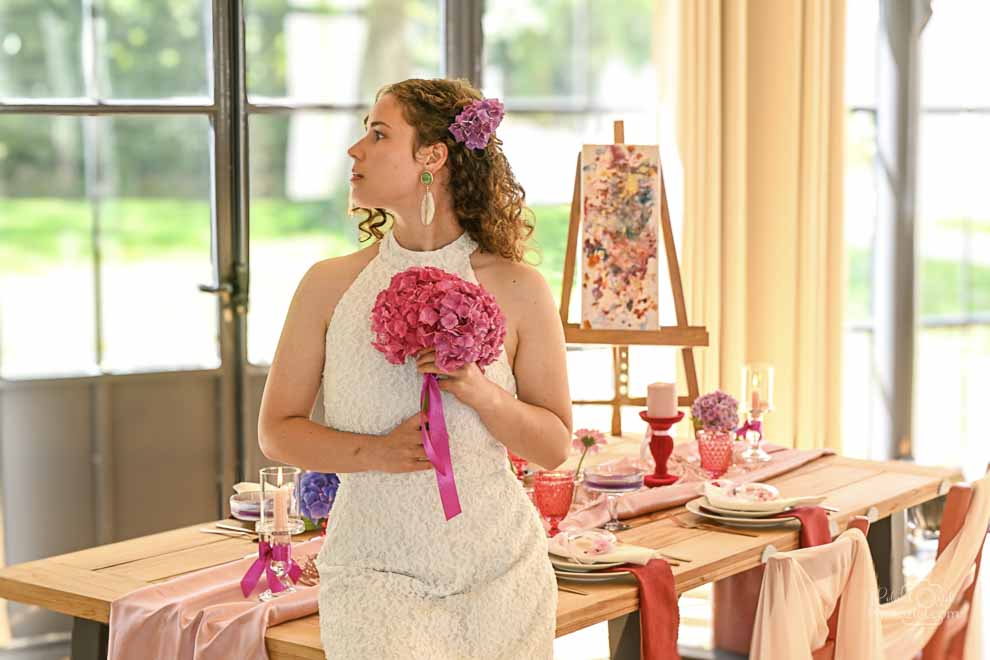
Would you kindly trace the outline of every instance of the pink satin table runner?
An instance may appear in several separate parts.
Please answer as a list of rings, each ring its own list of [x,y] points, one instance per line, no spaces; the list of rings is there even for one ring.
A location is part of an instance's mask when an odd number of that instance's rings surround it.
[[[259,602],[257,597],[268,585],[265,577],[246,599],[241,591],[241,580],[257,557],[247,558],[200,570],[139,589],[111,603],[108,660],[127,660],[135,658],[166,658],[178,660],[199,660],[235,658],[247,660],[268,660],[264,637],[268,627],[316,613],[318,609],[318,586],[295,585],[296,591],[267,602]],[[292,556],[299,563],[322,548],[323,536],[292,545]]]
[[[706,478],[692,459],[696,457],[695,442],[676,445],[668,466],[670,473],[677,475],[681,478],[672,485],[644,489],[618,497],[617,508],[619,519],[626,519],[681,505],[700,496],[701,485]],[[772,460],[754,467],[733,465],[723,477],[740,483],[766,480],[795,469],[825,455],[835,453],[827,449],[802,450],[786,448],[765,443],[764,448],[771,453]],[[597,494],[590,499],[579,496],[576,505],[559,525],[560,529],[570,531],[599,527],[609,519],[605,497]],[[624,458],[609,463],[635,465],[639,460]]]

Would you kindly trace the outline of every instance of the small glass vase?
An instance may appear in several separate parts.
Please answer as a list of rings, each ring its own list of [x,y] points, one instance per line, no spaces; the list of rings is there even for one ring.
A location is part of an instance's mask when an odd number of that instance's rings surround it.
[[[698,451],[702,468],[710,478],[717,478],[727,472],[732,462],[734,443],[732,432],[708,429],[700,429],[695,432],[698,444]]]

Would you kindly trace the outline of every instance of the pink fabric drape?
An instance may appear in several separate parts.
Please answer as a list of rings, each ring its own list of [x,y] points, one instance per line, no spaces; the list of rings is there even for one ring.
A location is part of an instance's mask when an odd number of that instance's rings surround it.
[[[240,660],[268,660],[264,635],[268,627],[318,612],[318,586],[296,586],[297,591],[264,603],[257,601],[257,595],[267,586],[264,578],[248,599],[241,593],[241,579],[255,561],[253,557],[201,570],[140,589],[112,602],[110,612],[108,660],[129,660],[135,658],[167,658],[171,660],[199,660],[236,658]],[[299,561],[318,552],[322,546],[323,536],[292,546],[292,555]]]
[[[876,579],[868,544],[862,532],[851,528],[832,543],[774,555],[767,560],[749,655],[755,660],[812,660],[812,651],[824,645],[828,634],[828,620],[836,606],[840,602],[835,645],[835,660],[867,660],[881,657],[881,635],[877,612],[879,607],[876,589]]]
[[[974,495],[962,529],[937,560],[929,575],[905,595],[889,603],[879,605],[875,574],[865,537],[857,530],[848,530],[831,544],[773,555],[768,559],[749,656],[755,660],[794,660],[811,659],[813,650],[824,644],[827,634],[827,621],[841,595],[835,642],[835,660],[900,660],[913,657],[922,650],[946,616],[947,612],[971,576],[977,555],[990,523],[990,476],[973,483]],[[977,636],[968,636],[964,658],[978,658]],[[971,619],[970,629],[975,630],[981,624],[978,619]]]

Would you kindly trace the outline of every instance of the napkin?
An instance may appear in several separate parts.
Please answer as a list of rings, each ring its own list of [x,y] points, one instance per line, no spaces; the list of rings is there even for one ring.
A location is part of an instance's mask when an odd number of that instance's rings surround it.
[[[721,480],[714,482],[705,482],[704,487],[704,495],[712,505],[721,509],[751,512],[759,512],[776,513],[786,507],[802,504],[816,504],[822,502],[827,496],[810,496],[780,497],[778,493],[773,499],[760,501],[734,495],[733,491],[737,486],[748,487],[765,487],[769,493],[777,493],[777,489],[771,485],[754,482],[747,484],[739,484],[726,480]]]
[[[677,644],[680,618],[673,574],[667,562],[660,559],[655,559],[643,566],[637,566],[607,569],[609,572],[618,571],[630,571],[636,577],[639,587],[639,608],[641,636],[641,646],[640,657],[647,660],[680,659]]]
[[[561,533],[548,540],[549,551],[553,554],[563,558],[572,560],[576,563],[611,563],[618,562],[645,565],[657,555],[654,549],[623,543],[616,544],[612,550],[599,554],[591,554],[589,550],[591,545],[590,541],[586,543],[581,543],[587,539],[579,539],[571,544],[570,549],[566,544],[565,539],[566,533]]]

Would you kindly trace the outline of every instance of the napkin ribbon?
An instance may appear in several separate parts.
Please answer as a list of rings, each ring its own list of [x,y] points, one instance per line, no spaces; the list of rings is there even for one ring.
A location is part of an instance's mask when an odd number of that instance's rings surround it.
[[[259,555],[241,580],[241,587],[243,595],[247,598],[259,581],[263,572],[267,575],[268,587],[274,592],[281,592],[286,588],[278,578],[271,566],[272,561],[287,562],[286,571],[293,582],[297,582],[303,569],[291,558],[291,544],[279,544],[271,545],[262,539],[259,543]]]
[[[422,407],[421,414],[421,431],[425,453],[435,470],[441,501],[445,516],[448,521],[462,512],[455,483],[449,445],[449,439],[445,422],[441,393],[435,374],[424,374],[421,396]]]
[[[762,441],[763,436],[762,431],[762,421],[757,419],[757,420],[750,419],[748,420],[736,430],[737,438],[744,438],[747,432],[751,430],[758,433]]]

